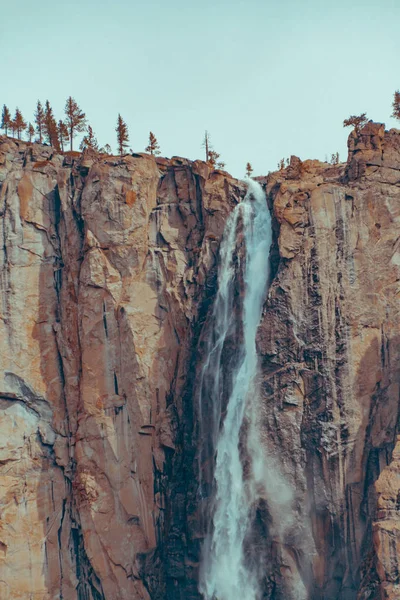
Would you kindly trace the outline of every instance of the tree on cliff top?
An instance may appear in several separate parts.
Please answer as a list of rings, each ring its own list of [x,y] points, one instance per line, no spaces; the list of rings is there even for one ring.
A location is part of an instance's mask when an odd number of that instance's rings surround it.
[[[366,113],[362,113],[360,116],[352,115],[347,119],[346,118],[343,122],[343,127],[347,127],[350,126],[354,127],[354,129],[357,135],[359,134],[361,128],[368,122],[368,117],[367,119]]]
[[[128,145],[129,138],[128,129],[126,124],[120,114],[118,116],[116,131],[117,132],[118,150],[119,154],[122,156],[125,149]]]
[[[209,160],[209,154],[212,149],[212,147],[210,139],[210,135],[208,131],[206,129],[202,144],[202,146],[205,150],[205,154],[206,156],[205,161],[208,162]]]
[[[84,112],[80,109],[76,101],[70,96],[67,100],[65,105],[66,123],[69,131],[70,143],[70,150],[73,151],[73,139],[79,132],[83,132],[86,128],[86,116]]]
[[[87,133],[83,139],[81,143],[80,148],[82,151],[87,148],[89,148],[97,152],[99,151],[99,146],[96,138],[92,128],[89,124]]]
[[[253,168],[250,162],[249,161],[246,165],[246,176],[250,178],[253,172]]]
[[[57,123],[54,116],[52,108],[48,100],[46,100],[44,113],[43,128],[43,132],[49,144],[59,151],[60,149]]]
[[[394,97],[392,105],[393,109],[393,112],[391,116],[395,118],[400,120],[400,91],[398,90],[394,92]]]
[[[147,147],[146,146],[145,151],[150,153],[152,155],[159,155],[160,153],[160,147],[156,137],[152,132],[150,132],[149,137],[149,143]]]
[[[34,114],[34,117],[36,125],[36,130],[39,136],[39,142],[42,143],[42,140],[44,132],[44,125],[45,113],[42,105],[40,101],[38,99],[37,103],[36,110]]]
[[[223,161],[219,161],[220,154],[218,153],[214,150],[209,150],[208,155],[208,159],[207,163],[210,167],[214,169],[217,168],[221,169],[225,168],[225,164]]]
[[[11,127],[12,121],[10,112],[7,106],[3,105],[2,113],[1,128],[5,130],[5,135],[7,136],[8,134],[8,130],[12,128]]]
[[[29,123],[28,128],[28,132],[29,142],[32,142],[32,139],[35,133],[35,130],[32,124],[33,123]]]
[[[27,125],[26,121],[25,121],[19,108],[17,107],[16,109],[14,118],[15,130],[17,134],[18,139],[21,139],[21,135],[24,130],[26,129]]]
[[[64,147],[69,141],[69,133],[67,125],[61,120],[60,119],[57,126],[59,143],[61,147],[61,151],[64,152]]]

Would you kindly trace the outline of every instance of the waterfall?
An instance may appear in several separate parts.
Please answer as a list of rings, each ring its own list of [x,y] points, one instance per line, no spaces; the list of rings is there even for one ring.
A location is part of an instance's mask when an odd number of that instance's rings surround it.
[[[254,484],[244,477],[240,451],[240,434],[248,405],[254,397],[254,381],[257,370],[257,359],[255,339],[269,280],[269,253],[272,239],[271,220],[264,193],[259,183],[249,180],[247,194],[243,201],[235,207],[227,221],[221,246],[221,259],[218,277],[218,289],[213,312],[213,330],[210,334],[207,360],[202,373],[200,402],[208,400],[207,410],[212,409],[212,424],[211,431],[200,430],[204,443],[205,450],[200,453],[200,462],[211,448],[216,449],[216,461],[214,473],[215,497],[211,532],[204,545],[199,589],[205,600],[256,600],[258,596],[258,582],[246,562],[244,554],[244,543],[249,524],[249,512]],[[244,293],[241,315],[243,328],[240,342],[237,349],[238,361],[231,376],[230,386],[231,390],[222,427],[220,427],[223,366],[221,359],[224,343],[233,324],[234,314],[235,256],[237,264],[237,231],[240,223],[242,227],[245,247],[244,264],[240,265],[244,284]],[[205,408],[200,406],[200,419],[202,422]]]

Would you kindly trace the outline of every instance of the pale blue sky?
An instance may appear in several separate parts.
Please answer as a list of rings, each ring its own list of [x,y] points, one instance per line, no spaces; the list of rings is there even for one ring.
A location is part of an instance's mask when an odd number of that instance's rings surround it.
[[[85,111],[101,144],[109,143],[115,148],[115,125],[118,111],[128,123],[132,149],[143,152],[150,130],[156,133],[164,156],[180,155],[194,159],[203,157],[201,143],[205,128],[209,130],[215,148],[226,162],[227,170],[239,177],[243,176],[246,162],[251,161],[257,176],[275,169],[279,158],[295,154],[303,158],[324,158],[337,150],[345,160],[348,130],[342,128],[343,118],[366,111],[370,118],[386,123],[387,128],[396,126],[396,121],[390,118],[393,92],[400,87],[400,0],[230,0],[201,1],[165,0],[128,0],[104,1],[0,0],[1,104],[5,103],[13,110],[18,104],[26,118],[31,119],[36,100],[51,100],[57,119],[62,117],[66,97],[71,94]]]

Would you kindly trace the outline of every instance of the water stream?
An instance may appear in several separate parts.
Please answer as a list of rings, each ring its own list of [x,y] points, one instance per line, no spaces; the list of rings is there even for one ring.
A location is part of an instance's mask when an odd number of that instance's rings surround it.
[[[200,461],[213,446],[216,450],[216,461],[214,473],[215,496],[213,506],[212,527],[204,545],[200,582],[200,590],[205,600],[258,600],[258,582],[246,560],[244,549],[244,544],[249,525],[249,513],[254,487],[254,476],[244,477],[240,451],[240,436],[246,413],[254,396],[254,382],[257,371],[256,334],[269,281],[269,254],[272,238],[271,219],[264,192],[258,183],[249,179],[247,194],[243,201],[235,207],[227,221],[221,246],[221,259],[218,280],[218,290],[213,313],[213,328],[202,376],[202,386],[208,381],[207,395],[213,412],[211,431],[204,432],[204,439],[210,442],[200,457]],[[233,370],[229,384],[230,394],[222,426],[220,428],[222,387],[224,380],[222,355],[225,341],[235,323],[234,301],[235,279],[238,267],[237,232],[240,224],[242,228],[245,248],[243,264],[239,266],[243,276],[244,291],[241,310],[242,332],[237,350],[238,362]]]

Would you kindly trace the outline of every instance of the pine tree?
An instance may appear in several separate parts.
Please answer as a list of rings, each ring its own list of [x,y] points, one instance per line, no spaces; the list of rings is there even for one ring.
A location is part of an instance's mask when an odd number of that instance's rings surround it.
[[[60,147],[58,135],[58,129],[56,120],[55,120],[52,108],[50,105],[48,100],[46,100],[45,107],[44,115],[43,132],[49,144],[55,148],[56,150],[60,150]]]
[[[58,122],[57,127],[58,138],[62,153],[63,151],[64,153],[64,147],[69,141],[69,133],[67,125],[60,119]]]
[[[5,134],[7,137],[8,133],[8,130],[11,129],[11,125],[12,121],[10,112],[7,106],[4,104],[3,106],[2,113],[1,128],[5,130]]]
[[[117,132],[118,152],[122,157],[124,150],[128,145],[129,138],[128,129],[126,124],[122,118],[120,114],[118,116],[116,131]]]
[[[157,140],[155,136],[152,132],[150,132],[149,137],[149,143],[145,150],[145,151],[150,153],[152,155],[159,155],[160,153],[159,145]]]
[[[36,125],[36,132],[38,133],[39,137],[39,142],[42,143],[43,133],[44,135],[44,125],[45,113],[42,105],[40,101],[38,99],[36,109],[34,116]]]
[[[400,120],[400,91],[398,90],[394,92],[394,96],[393,103],[392,102],[393,111],[391,116],[395,118]]]
[[[66,123],[69,131],[70,143],[70,150],[73,151],[73,139],[77,133],[85,131],[87,122],[85,113],[80,109],[76,101],[70,96],[67,100],[65,105]]]
[[[246,176],[250,178],[253,172],[253,168],[250,162],[249,161],[246,165]]]
[[[99,146],[96,138],[92,128],[89,124],[87,133],[83,139],[80,145],[80,148],[82,151],[86,148],[90,148],[95,151],[99,151]]]
[[[25,121],[19,108],[17,106],[14,117],[15,129],[18,138],[20,141],[22,132],[26,129],[27,125],[26,121]]]
[[[362,113],[360,116],[352,115],[347,119],[346,118],[343,122],[343,127],[353,126],[355,131],[358,136],[360,132],[360,130],[368,121],[368,117],[367,119],[366,113]]]
[[[28,132],[29,142],[32,142],[32,139],[35,133],[35,130],[32,124],[33,123],[29,123],[28,128]]]

